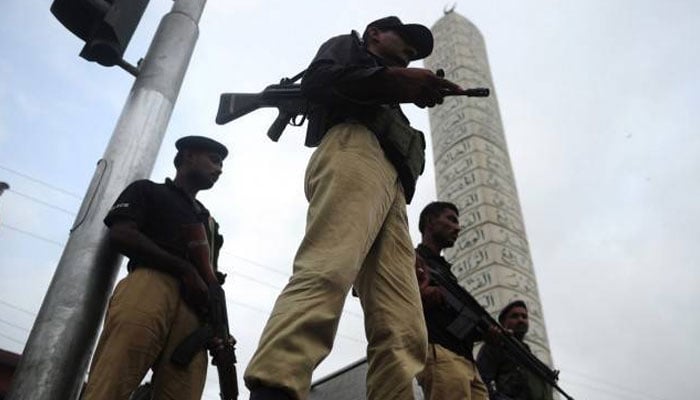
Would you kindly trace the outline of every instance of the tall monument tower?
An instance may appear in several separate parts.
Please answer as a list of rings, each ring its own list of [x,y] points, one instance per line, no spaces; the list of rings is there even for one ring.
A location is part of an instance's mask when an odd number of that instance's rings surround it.
[[[424,63],[431,70],[444,69],[446,77],[464,87],[487,87],[492,89],[489,98],[448,97],[442,106],[429,109],[438,200],[454,202],[459,209],[462,231],[454,247],[446,252],[446,256],[453,264],[453,271],[463,286],[495,317],[504,306],[517,298],[527,302],[530,318],[530,330],[526,338],[532,349],[539,358],[551,365],[551,358],[537,286],[516,188],[482,34],[469,20],[449,10],[432,28],[435,44],[433,53]]]

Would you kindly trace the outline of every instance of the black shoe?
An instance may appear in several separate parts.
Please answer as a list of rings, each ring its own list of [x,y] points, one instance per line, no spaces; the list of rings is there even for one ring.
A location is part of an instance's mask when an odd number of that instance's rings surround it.
[[[256,388],[251,391],[250,395],[249,400],[292,400],[294,399],[284,391],[278,388],[266,387],[261,387]]]

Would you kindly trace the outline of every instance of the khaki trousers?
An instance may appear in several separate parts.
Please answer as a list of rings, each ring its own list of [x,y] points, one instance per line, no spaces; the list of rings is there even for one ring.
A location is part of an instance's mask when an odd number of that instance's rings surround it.
[[[425,369],[418,376],[418,381],[423,390],[426,400],[488,400],[487,389],[479,374],[475,363],[439,345],[429,343],[428,357]]]
[[[149,368],[153,369],[153,400],[168,399],[199,400],[205,384],[207,357],[204,349],[196,354],[187,368],[181,368],[170,362],[170,357],[175,347],[188,335],[200,326],[199,318],[181,299],[178,280],[168,274],[148,268],[138,268],[118,283],[110,302],[102,333],[93,360],[84,396],[84,400],[127,400],[146,374]]]
[[[346,297],[353,283],[364,311],[368,362],[367,395],[370,400],[413,399],[412,379],[423,368],[426,355],[427,335],[414,267],[415,256],[408,230],[404,195],[395,170],[385,157],[374,134],[361,124],[338,124],[330,130],[312,156],[306,173],[305,188],[309,206],[305,236],[295,257],[292,277],[278,298],[262,335],[258,348],[245,373],[246,385],[252,389],[262,385],[283,389],[296,399],[307,399],[313,370],[330,353]]]

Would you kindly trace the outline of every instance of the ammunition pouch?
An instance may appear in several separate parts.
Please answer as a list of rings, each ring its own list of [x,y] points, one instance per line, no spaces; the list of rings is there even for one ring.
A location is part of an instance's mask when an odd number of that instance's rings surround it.
[[[396,169],[403,188],[407,204],[409,204],[415,192],[416,183],[419,176],[423,173],[425,165],[425,140],[422,132],[411,127],[407,119],[399,109],[383,106],[370,113],[367,113],[363,119],[368,128],[374,132],[386,156]]]

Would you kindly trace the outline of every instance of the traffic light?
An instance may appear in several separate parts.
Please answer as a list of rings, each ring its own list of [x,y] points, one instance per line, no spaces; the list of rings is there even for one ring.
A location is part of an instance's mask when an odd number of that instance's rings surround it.
[[[54,0],[50,10],[63,25],[86,43],[81,52],[80,56],[90,61],[95,61],[104,66],[112,66],[118,64],[121,60],[128,44],[150,0]]]

